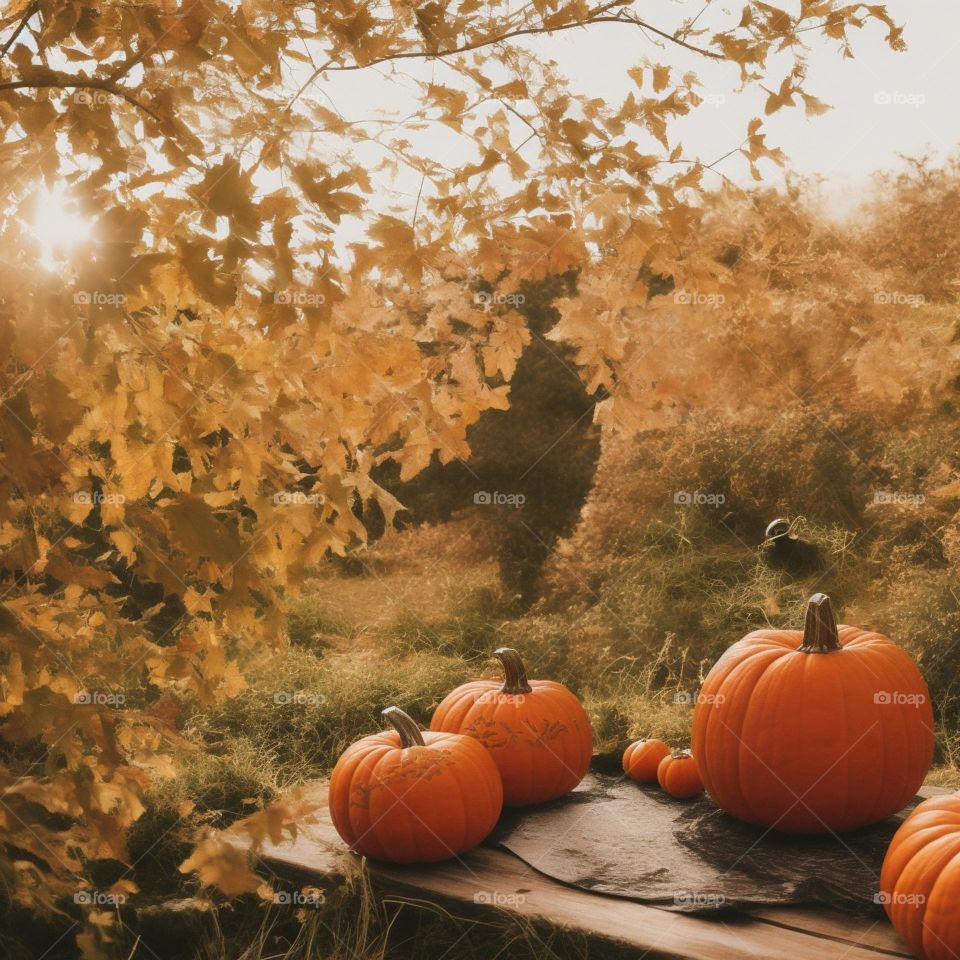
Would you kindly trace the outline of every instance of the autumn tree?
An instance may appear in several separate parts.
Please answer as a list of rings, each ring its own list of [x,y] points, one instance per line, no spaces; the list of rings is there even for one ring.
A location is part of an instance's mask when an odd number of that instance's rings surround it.
[[[0,15],[0,331],[3,414],[0,420],[0,561],[2,636],[0,877],[15,901],[51,911],[84,884],[92,861],[125,858],[124,831],[140,814],[143,787],[170,770],[166,746],[177,735],[165,697],[192,697],[202,704],[240,691],[244,652],[282,642],[282,605],[310,565],[346,551],[365,534],[354,505],[375,500],[390,523],[399,503],[369,477],[376,463],[392,457],[406,480],[431,461],[468,458],[467,430],[484,411],[508,406],[508,379],[526,342],[508,302],[486,311],[464,294],[466,279],[508,294],[526,281],[579,268],[581,288],[550,335],[571,344],[589,392],[607,391],[599,417],[641,425],[699,382],[693,361],[652,377],[645,347],[650,276],[666,275],[701,292],[725,289],[725,267],[690,244],[712,160],[686,156],[670,125],[702,104],[697,74],[671,67],[672,55],[726,64],[730,85],[764,86],[768,113],[784,107],[824,108],[806,89],[806,43],[825,42],[850,55],[849,32],[878,23],[895,50],[902,36],[881,5],[802,0],[797,14],[755,1],[707,30],[697,3],[676,23],[676,5],[662,4],[663,23],[634,0],[601,1],[328,3],[12,0]],[[639,48],[628,95],[617,104],[588,97],[525,43],[531,35],[614,28],[632,33]],[[338,76],[377,73],[386,89],[401,81],[416,90],[417,107],[410,116],[359,118],[341,115],[328,92]],[[756,117],[732,148],[758,177],[765,163],[782,161]],[[417,136],[436,127],[456,137],[456,161],[441,162]],[[59,231],[37,231],[47,191],[65,218]],[[211,866],[224,850],[207,845],[193,861],[205,880],[224,875]],[[414,176],[416,195],[394,201],[389,184]],[[276,834],[284,818],[266,811],[253,829]],[[92,953],[100,941],[89,928],[81,943]],[[106,924],[102,911],[90,907],[89,924]]]

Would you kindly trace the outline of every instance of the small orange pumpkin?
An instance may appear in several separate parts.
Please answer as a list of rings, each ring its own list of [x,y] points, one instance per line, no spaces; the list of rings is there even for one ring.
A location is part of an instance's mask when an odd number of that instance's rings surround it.
[[[765,629],[751,633],[728,649],[707,675],[694,710],[692,744],[707,791],[720,807],[741,820],[790,832],[817,833],[851,830],[883,819],[904,807],[912,799],[929,769],[934,749],[933,716],[927,687],[914,661],[887,637],[850,626],[837,626],[827,595],[817,593],[809,600],[803,632]]]
[[[956,960],[960,955],[960,793],[929,799],[919,804],[894,834],[884,861],[880,879],[881,900],[891,922],[913,951],[925,960]]]
[[[506,677],[502,685],[494,681],[478,680],[461,685],[446,697],[437,708],[431,722],[431,730],[469,735],[486,747],[500,772],[503,783],[505,805],[518,806],[540,803],[566,794],[580,782],[588,769],[592,755],[592,732],[588,717],[576,696],[562,684],[543,680],[528,681],[524,665],[518,653],[511,648],[499,648],[494,654],[500,661]]]
[[[695,758],[689,751],[678,751],[665,756],[660,762],[657,769],[657,779],[661,787],[674,798],[681,799],[688,799],[698,796],[703,793],[704,787]]]
[[[395,729],[366,737],[348,747],[336,764],[329,784],[329,808],[335,829],[353,851],[372,858],[400,864],[438,861],[457,856],[482,842],[490,833],[501,814],[503,795],[499,773],[489,754],[472,738],[449,733],[421,732],[414,720],[395,706],[382,712]]]
[[[671,753],[670,748],[661,740],[652,738],[644,740],[638,740],[630,744],[624,752],[622,761],[625,774],[633,780],[644,783],[657,783],[657,773],[660,762]]]

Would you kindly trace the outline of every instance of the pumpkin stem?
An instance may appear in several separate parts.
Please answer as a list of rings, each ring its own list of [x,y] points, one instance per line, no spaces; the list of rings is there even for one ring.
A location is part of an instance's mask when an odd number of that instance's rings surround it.
[[[532,688],[527,680],[526,671],[522,660],[517,651],[511,648],[502,647],[494,651],[494,656],[498,658],[503,668],[505,679],[500,692],[513,695],[524,694],[532,692]]]
[[[798,650],[807,653],[828,653],[842,649],[839,639],[837,626],[829,597],[821,592],[810,597],[807,608],[802,643]]]
[[[420,729],[416,722],[407,714],[395,705],[381,711],[381,715],[393,726],[400,736],[401,748],[405,749],[414,746],[426,746]]]

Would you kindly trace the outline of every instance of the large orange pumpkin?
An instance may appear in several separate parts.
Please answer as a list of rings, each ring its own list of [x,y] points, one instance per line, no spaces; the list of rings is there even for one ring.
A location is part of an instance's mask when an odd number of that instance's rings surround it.
[[[887,851],[881,874],[881,901],[892,923],[914,952],[926,960],[956,960],[960,955],[960,793],[929,799],[918,805],[896,832]]]
[[[706,789],[721,808],[740,819],[790,832],[817,833],[850,830],[882,819],[904,807],[915,794],[931,765],[934,743],[932,711],[926,684],[910,657],[885,636],[848,626],[837,626],[828,597],[816,593],[808,603],[804,631],[760,630],[748,635],[728,649],[706,677],[694,712],[692,743]]]
[[[436,710],[431,723],[431,730],[465,734],[477,740],[487,748],[502,776],[505,804],[511,806],[535,804],[559,797],[573,789],[586,774],[592,755],[592,733],[588,717],[576,696],[562,684],[544,680],[528,681],[522,660],[516,650],[501,648],[494,652],[504,670],[505,682],[478,680],[460,686],[445,698]]]
[[[395,863],[433,862],[453,857],[481,843],[495,826],[502,808],[503,793],[499,774],[487,751],[471,738],[447,733],[421,732],[416,723],[396,706],[382,712],[395,729],[363,738],[346,749],[333,770],[329,788],[329,805],[333,826],[352,850],[372,858]]]

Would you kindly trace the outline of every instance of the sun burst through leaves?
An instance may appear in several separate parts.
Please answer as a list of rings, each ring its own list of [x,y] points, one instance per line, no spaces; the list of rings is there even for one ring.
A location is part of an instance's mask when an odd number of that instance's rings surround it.
[[[70,256],[89,242],[93,227],[92,221],[79,212],[76,203],[68,197],[64,187],[60,185],[52,189],[44,188],[38,191],[33,198],[33,208],[30,225],[31,231],[38,241],[39,251],[39,264],[47,271],[61,271]]]

